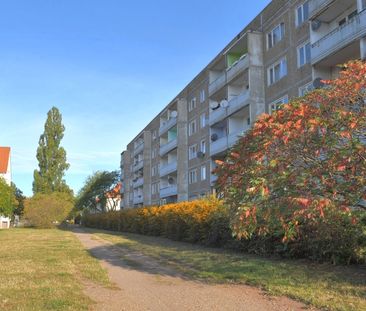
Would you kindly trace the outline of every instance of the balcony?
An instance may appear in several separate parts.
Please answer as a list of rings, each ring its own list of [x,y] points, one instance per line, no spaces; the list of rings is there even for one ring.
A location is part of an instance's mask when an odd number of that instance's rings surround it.
[[[159,136],[163,135],[166,132],[170,129],[177,124],[177,118],[170,118],[170,119],[163,123],[161,125],[159,129]]]
[[[160,145],[160,149],[159,153],[161,157],[162,156],[166,154],[172,150],[176,148],[177,148],[177,139],[174,139],[169,142],[161,146]]]
[[[211,110],[209,116],[209,125],[212,126],[212,125],[217,123],[223,120],[227,117],[227,109],[222,107],[219,107],[219,108],[215,110]]]
[[[133,181],[133,188],[137,188],[143,186],[144,182],[144,178],[142,177],[138,178],[134,183]]]
[[[144,148],[144,143],[142,143],[140,144],[134,148],[134,155],[136,155],[142,152],[143,152]]]
[[[243,134],[248,130],[246,128],[245,130],[239,131],[232,134],[228,135],[228,148],[232,148],[238,141]]]
[[[174,172],[177,171],[177,161],[173,161],[175,162],[172,162],[160,167],[160,176],[162,177]]]
[[[331,4],[335,0],[310,0],[309,3],[309,17],[311,18],[317,15]]]
[[[210,181],[212,186],[213,185],[214,185],[218,179],[218,176],[214,174],[211,174]]]
[[[133,199],[133,204],[143,204],[143,196],[141,195],[136,195],[138,196],[134,196]]]
[[[142,161],[144,160],[140,161],[133,166],[133,171],[135,172],[143,168],[144,166],[144,161]]]
[[[160,198],[164,198],[177,195],[177,185],[170,185],[172,186],[165,187],[160,189]]]
[[[228,136],[224,136],[215,141],[211,142],[210,147],[210,155],[213,156],[217,154],[221,153],[228,149]]]
[[[249,95],[249,91],[244,91],[246,92],[243,92],[239,95],[233,98],[229,101],[229,105],[227,109],[227,115],[229,116],[233,114],[243,108],[249,105],[249,100],[250,96]]]
[[[223,72],[218,78],[211,83],[210,82],[208,90],[209,92],[209,97],[221,88],[226,84],[226,72]]]
[[[331,55],[349,45],[353,42],[361,38],[366,35],[366,9],[353,18],[347,23],[335,29],[316,42],[312,44],[311,51],[311,61],[313,65],[319,62],[325,58]]]
[[[235,62],[232,66],[227,69],[226,78],[227,76],[227,82],[229,82],[245,70],[249,68],[249,59],[247,56],[247,54],[242,55],[239,60]]]

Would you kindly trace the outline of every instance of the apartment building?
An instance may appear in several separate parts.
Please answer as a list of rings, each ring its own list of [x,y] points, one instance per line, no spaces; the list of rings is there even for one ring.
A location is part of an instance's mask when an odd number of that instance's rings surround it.
[[[228,151],[251,126],[258,116],[264,112],[271,113],[278,109],[292,98],[303,95],[311,89],[322,87],[321,80],[335,77],[340,70],[337,65],[351,59],[366,59],[366,0],[274,0],[241,31],[131,142],[121,156],[122,188],[124,196],[123,207],[134,207],[167,203],[195,199],[214,192],[217,178],[212,172],[215,167],[215,160],[224,158]]]

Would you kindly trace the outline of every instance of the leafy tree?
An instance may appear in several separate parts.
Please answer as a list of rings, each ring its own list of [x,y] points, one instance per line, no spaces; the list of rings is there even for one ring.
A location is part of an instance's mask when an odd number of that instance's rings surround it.
[[[111,193],[113,189],[117,184],[119,180],[119,173],[116,171],[109,172],[107,171],[98,171],[92,175],[87,178],[84,185],[78,194],[76,202],[76,207],[80,210],[85,210],[93,211],[102,212],[106,210],[106,205],[108,197],[108,193]]]
[[[62,192],[54,192],[50,194],[45,194],[39,193],[34,195],[32,198],[26,199],[25,204],[24,214],[24,218],[29,221],[30,224],[38,228],[51,228],[65,221],[70,215],[74,206],[74,200],[72,195],[68,193]]]
[[[65,172],[69,167],[69,165],[66,161],[66,152],[64,148],[60,146],[61,141],[64,136],[65,127],[62,123],[62,115],[56,107],[53,107],[48,113],[46,122],[44,128],[44,133],[40,136],[38,149],[37,150],[37,157],[39,169],[34,171],[34,175],[33,190],[34,194],[38,193],[67,192],[71,192],[64,179],[63,180]]]
[[[12,186],[16,201],[17,201],[17,206],[14,211],[14,214],[19,216],[23,215],[24,209],[24,202],[26,198],[23,194],[23,192],[18,188],[16,186],[13,182],[12,185]]]
[[[357,215],[353,210],[366,196],[365,192],[366,186],[366,64],[359,61],[347,63],[337,80],[325,81],[326,87],[294,100],[272,115],[262,115],[251,130],[235,146],[224,162],[218,161],[219,186],[224,195],[226,203],[230,208],[233,232],[240,238],[250,239],[254,236],[271,237],[280,240],[287,248],[289,243],[297,244],[301,240],[310,256],[330,256],[334,262],[337,253],[352,248],[345,256],[348,262],[355,252],[360,234]],[[318,239],[323,239],[322,245],[313,243]]]
[[[17,202],[15,196],[14,189],[6,183],[4,179],[0,176],[0,215],[6,216],[9,217],[12,215],[14,210],[17,206]]]

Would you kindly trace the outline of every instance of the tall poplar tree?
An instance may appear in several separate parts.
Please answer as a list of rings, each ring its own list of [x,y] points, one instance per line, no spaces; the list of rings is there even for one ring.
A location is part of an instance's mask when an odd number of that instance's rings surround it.
[[[60,146],[61,141],[64,136],[65,127],[62,123],[62,115],[56,107],[52,107],[52,109],[48,112],[43,134],[40,136],[38,149],[37,150],[37,157],[39,169],[34,171],[33,190],[34,194],[39,193],[49,194],[55,192],[66,192],[71,193],[70,189],[63,178],[66,170],[70,167],[66,160],[66,152],[64,148]]]

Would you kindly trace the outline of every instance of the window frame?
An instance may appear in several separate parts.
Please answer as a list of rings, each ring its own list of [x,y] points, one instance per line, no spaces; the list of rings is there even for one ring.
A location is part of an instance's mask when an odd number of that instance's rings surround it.
[[[308,41],[304,43],[297,47],[297,64],[298,68],[302,68],[304,66],[311,63],[311,46],[310,41]],[[303,55],[304,59],[304,63],[302,65],[301,62],[301,53],[305,53]],[[308,51],[306,48],[308,45]],[[301,52],[302,51],[304,52]]]
[[[267,68],[267,76],[268,82],[267,80],[267,85],[270,86],[276,83],[282,79],[287,76],[288,72],[287,63],[287,58],[288,57],[284,56]],[[275,70],[278,65],[279,65],[279,75],[277,81],[276,78],[276,72]],[[284,66],[283,68],[281,67]],[[282,71],[282,76],[281,74]]]
[[[309,20],[309,1],[306,1],[301,4],[302,5],[297,6],[295,10],[296,22],[296,27],[299,27]],[[307,11],[303,8],[306,6],[307,7]],[[307,16],[305,16],[306,14],[304,13],[307,12]]]
[[[289,101],[288,95],[286,95],[274,101],[269,104],[269,114],[271,114],[276,111],[280,109],[279,105],[283,105],[288,103]],[[273,110],[272,107],[275,106],[275,107]]]
[[[267,39],[267,50],[271,49],[272,48],[278,44],[280,42],[281,42],[285,35],[285,23],[283,22],[279,23],[279,24],[272,28],[272,30],[268,32],[266,37]],[[274,34],[277,29],[279,29],[279,39],[274,39],[276,38],[274,35]]]

